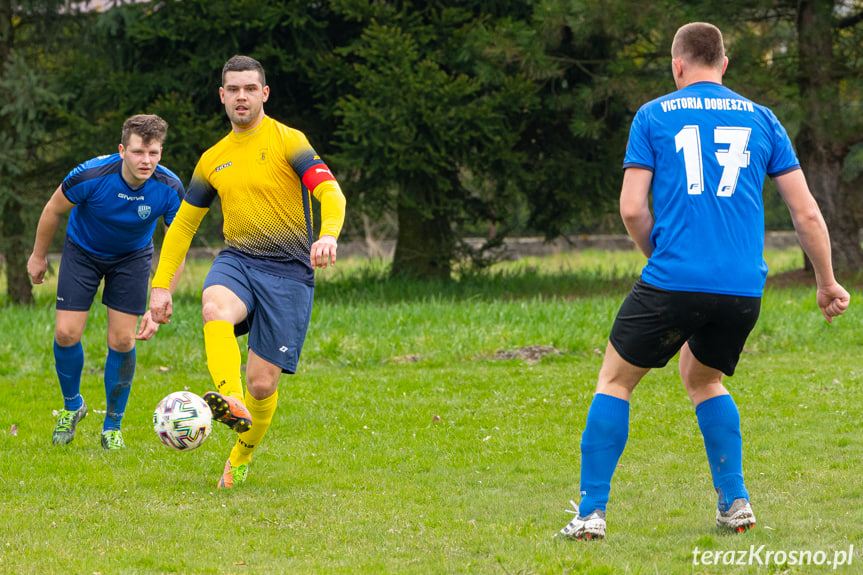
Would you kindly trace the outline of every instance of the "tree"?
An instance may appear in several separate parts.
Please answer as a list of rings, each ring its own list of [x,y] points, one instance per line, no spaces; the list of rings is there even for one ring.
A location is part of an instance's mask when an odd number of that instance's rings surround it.
[[[355,190],[366,213],[392,209],[398,217],[397,245],[391,273],[426,278],[450,279],[453,263],[466,248],[462,240],[465,228],[480,222],[504,221],[524,172],[525,158],[516,146],[531,110],[538,104],[533,86],[524,74],[506,68],[484,54],[485,46],[477,40],[499,26],[512,26],[528,31],[523,24],[469,11],[482,3],[453,7],[437,1],[414,7],[409,1],[387,4],[352,2],[336,7],[343,18],[363,22],[363,32],[323,59],[321,77],[323,89],[335,93],[336,101],[332,110],[340,152],[335,157],[335,165],[351,175],[346,186]]]
[[[564,0],[547,2],[534,14],[532,23],[541,42],[542,55],[553,65],[543,65],[535,76],[542,105],[532,116],[519,146],[527,154],[532,171],[532,189],[526,196],[529,207],[528,225],[551,239],[577,231],[622,231],[617,208],[618,193],[622,176],[621,165],[631,119],[642,102],[666,91],[670,81],[666,59],[658,47],[675,11],[653,3],[594,1],[575,3]],[[524,62],[529,68],[538,69],[536,64]]]
[[[0,252],[4,254],[8,296],[13,303],[28,304],[33,301],[31,285],[26,270],[27,257],[32,243],[31,226],[27,223],[36,216],[42,200],[56,187],[56,181],[51,185],[48,181],[56,175],[57,157],[63,154],[53,148],[68,99],[60,82],[58,71],[64,64],[57,42],[68,19],[59,18],[56,11],[63,2],[55,1],[12,2],[8,0],[0,0]]]
[[[798,81],[803,118],[796,140],[797,151],[812,191],[820,206],[831,233],[834,266],[839,272],[858,273],[863,267],[863,250],[860,243],[861,215],[857,208],[863,195],[863,171],[851,180],[845,180],[843,166],[853,147],[863,141],[863,115],[859,110],[863,97],[863,1],[844,1],[812,0],[796,3],[796,27],[798,38]]]

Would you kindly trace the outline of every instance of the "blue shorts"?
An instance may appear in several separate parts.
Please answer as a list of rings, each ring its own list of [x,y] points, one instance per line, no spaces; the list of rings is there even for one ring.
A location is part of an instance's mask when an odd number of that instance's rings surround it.
[[[240,258],[230,253],[221,252],[214,261],[204,282],[204,289],[214,285],[224,286],[240,298],[248,312],[247,318],[235,327],[235,335],[239,336],[248,333],[248,347],[263,359],[282,368],[283,373],[295,373],[310,321],[313,299],[314,288],[292,279],[276,276],[251,267]]]
[[[107,307],[128,314],[140,316],[146,311],[151,262],[153,250],[152,246],[124,255],[113,258],[100,257],[88,252],[67,238],[63,249],[58,276],[56,309],[72,311],[89,311],[103,277],[104,287],[101,301]]]

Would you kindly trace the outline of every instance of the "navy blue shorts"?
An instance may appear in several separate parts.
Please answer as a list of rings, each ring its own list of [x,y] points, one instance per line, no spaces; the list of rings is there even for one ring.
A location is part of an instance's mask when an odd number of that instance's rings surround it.
[[[669,291],[652,286],[639,279],[621,306],[611,330],[610,341],[620,356],[632,365],[645,368],[664,367],[686,342],[697,360],[707,366],[721,371],[727,375],[733,375],[747,337],[754,327],[760,313],[761,298],[694,292]]]
[[[237,295],[247,308],[248,316],[242,323],[235,325],[235,335],[239,336],[248,333],[248,347],[263,359],[282,368],[283,373],[295,374],[311,317],[314,288],[289,278],[280,277],[253,268],[231,253],[221,252],[214,261],[204,283],[204,289],[214,285],[224,286]]]
[[[101,257],[88,252],[67,238],[62,253],[58,276],[56,309],[72,311],[89,311],[100,284],[104,277],[104,286],[101,303],[112,309],[132,315],[143,315],[147,308],[148,288],[153,246],[114,258]]]

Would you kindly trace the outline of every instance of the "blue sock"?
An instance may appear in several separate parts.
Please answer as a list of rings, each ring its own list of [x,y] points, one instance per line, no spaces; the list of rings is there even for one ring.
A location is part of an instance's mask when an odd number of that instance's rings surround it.
[[[609,497],[611,479],[628,438],[629,416],[629,402],[609,395],[596,394],[592,400],[581,442],[581,477],[580,482],[581,500],[579,506],[579,515],[586,516],[596,509],[605,510]]]
[[[739,411],[730,395],[720,395],[704,401],[696,407],[696,414],[703,437],[715,489],[718,495],[718,506],[721,511],[727,511],[735,499],[742,498],[749,500],[749,495],[744,485],[742,470],[742,438]]]
[[[131,385],[134,374],[136,362],[136,352],[134,347],[128,352],[119,352],[109,348],[105,366],[104,380],[106,393],[107,407],[106,415],[103,426],[103,431],[114,430],[119,430],[129,398]]]
[[[84,354],[82,344],[79,342],[70,346],[60,346],[55,339],[53,347],[55,360],[55,368],[62,391],[64,402],[64,409],[72,411],[80,409],[83,404],[83,400],[80,391],[81,376],[84,363]]]

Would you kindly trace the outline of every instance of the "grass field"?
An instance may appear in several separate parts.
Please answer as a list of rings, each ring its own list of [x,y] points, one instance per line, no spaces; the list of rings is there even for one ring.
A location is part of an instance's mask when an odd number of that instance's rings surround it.
[[[243,486],[226,492],[214,489],[235,436],[221,425],[196,452],[176,453],[162,446],[151,429],[152,408],[168,392],[186,388],[201,394],[211,387],[204,359],[198,292],[206,262],[192,262],[176,298],[174,321],[138,348],[138,369],[124,423],[127,450],[106,454],[99,445],[103,405],[104,307],[95,304],[84,339],[86,358],[82,392],[91,410],[72,444],[58,449],[49,439],[61,401],[51,353],[54,283],[38,287],[35,308],[2,306],[0,356],[4,408],[0,414],[0,573],[150,574],[421,573],[697,574],[863,572],[863,529],[860,422],[863,418],[860,292],[854,289],[850,311],[830,325],[819,316],[811,287],[778,282],[766,291],[761,316],[734,377],[727,380],[743,419],[744,471],[759,525],[739,537],[720,535],[713,526],[715,498],[695,416],[672,364],[645,377],[633,399],[629,442],[613,481],[606,540],[594,543],[559,541],[552,536],[570,520],[569,499],[577,499],[580,437],[612,319],[643,262],[638,253],[585,253],[501,264],[485,276],[467,275],[451,285],[387,281],[381,262],[346,261],[319,274],[315,308],[299,374],[281,379],[279,410]],[[799,250],[767,254],[773,273],[792,269],[800,263]],[[542,345],[557,350],[535,362],[519,358],[518,349]],[[822,566],[792,564],[807,557]]]

